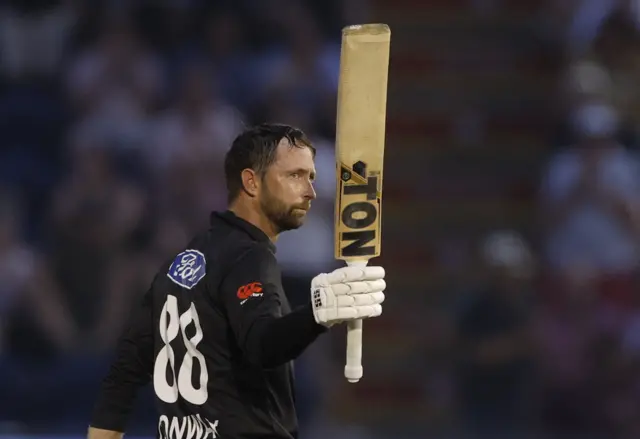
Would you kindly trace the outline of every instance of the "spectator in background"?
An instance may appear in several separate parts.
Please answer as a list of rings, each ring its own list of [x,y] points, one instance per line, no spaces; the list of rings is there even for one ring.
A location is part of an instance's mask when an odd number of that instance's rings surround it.
[[[8,389],[0,389],[1,401],[11,403],[7,411],[0,410],[0,416],[33,424],[47,421],[64,422],[68,417],[85,416],[93,397],[92,386],[103,371],[105,357],[122,330],[123,324],[139,294],[132,294],[123,271],[123,257],[133,249],[135,233],[141,222],[144,205],[142,195],[138,189],[120,179],[116,173],[107,147],[84,145],[85,138],[77,138],[69,153],[72,159],[71,173],[54,189],[52,213],[49,224],[53,243],[49,261],[53,275],[48,275],[49,267],[24,250],[14,238],[14,252],[11,263],[14,271],[12,281],[7,277],[5,285],[23,293],[12,313],[12,319],[7,332],[10,357],[3,375],[8,381]],[[14,227],[8,236],[19,236]]]
[[[541,212],[546,229],[546,256],[552,270],[559,271],[577,262],[584,263],[605,277],[624,278],[638,268],[640,228],[638,213],[640,197],[640,170],[637,158],[614,139],[618,124],[617,112],[607,104],[591,103],[580,107],[574,114],[573,127],[578,136],[578,143],[554,155],[549,162],[541,184]],[[615,294],[629,293],[628,289],[618,285]]]
[[[95,327],[88,335],[88,341],[91,345],[91,354],[111,351],[115,346],[116,339],[121,333],[124,328],[124,324],[129,315],[130,307],[141,299],[159,269],[169,256],[178,252],[187,241],[185,227],[176,217],[161,215],[148,225],[150,236],[145,246],[132,248],[128,251],[120,253],[112,262],[108,269],[108,278],[103,288],[105,299],[101,306],[102,314],[97,320]]]
[[[256,105],[257,91],[257,86],[263,73],[255,65],[254,55],[247,49],[247,35],[240,16],[230,11],[212,14],[208,22],[204,39],[203,55],[211,62],[217,72],[217,79],[215,93],[219,96],[244,112],[250,111]]]
[[[463,419],[469,431],[482,437],[486,435],[512,433],[523,427],[531,408],[528,404],[530,394],[526,385],[530,383],[533,350],[530,316],[531,283],[533,272],[533,256],[521,236],[513,232],[506,231],[490,234],[483,243],[482,256],[488,273],[486,284],[469,296],[457,319],[458,361],[458,380],[459,402]]]
[[[221,159],[242,127],[242,117],[238,110],[226,103],[216,91],[212,81],[216,74],[211,64],[202,59],[193,59],[183,67],[178,92],[173,106],[159,115],[156,121],[153,139],[147,151],[147,157],[157,172],[163,173],[175,165],[185,165],[191,168],[202,167],[210,169],[218,169],[210,166]]]
[[[619,342],[619,349],[616,353],[615,364],[616,368],[609,375],[608,392],[605,410],[610,431],[617,433],[619,438],[630,439],[640,437],[640,420],[637,415],[640,408],[640,296],[635,295],[633,301],[629,318],[624,322]]]
[[[61,301],[62,297],[45,261],[36,251],[21,240],[22,209],[14,196],[3,190],[0,194],[0,277],[0,357],[8,353],[28,363],[32,366],[54,354],[70,351],[77,344],[79,333],[70,318],[68,310]],[[38,343],[34,346],[29,343],[35,339],[23,338],[26,331],[32,334],[43,343]]]
[[[36,79],[50,81],[56,77],[71,28],[76,17],[72,2],[58,0],[38,1],[6,0],[1,3],[0,10],[0,71],[9,81],[30,80]]]
[[[607,431],[604,414],[606,382],[610,373],[607,359],[611,359],[616,350],[616,339],[623,321],[614,308],[599,300],[599,292],[597,288],[597,271],[592,270],[590,266],[578,262],[563,267],[552,291],[544,297],[536,317],[536,334],[538,357],[539,390],[541,418],[544,427],[561,438],[574,434],[587,434]]]
[[[239,111],[222,100],[212,86],[212,66],[203,59],[195,59],[184,66],[179,89],[175,104],[156,118],[153,138],[146,153],[146,159],[151,165],[156,198],[155,203],[161,213],[176,215],[189,234],[207,225],[210,211],[226,204],[225,184],[222,172],[214,171],[222,168],[221,162],[234,137],[239,133],[243,124],[243,117]]]
[[[603,23],[625,2],[630,4],[629,0],[572,0],[564,2],[555,2],[553,9],[557,12],[564,10],[565,20],[564,25],[565,29],[566,45],[570,55],[579,56],[583,55],[588,52],[598,35]],[[567,13],[570,9],[572,13]]]
[[[640,131],[640,91],[636,79],[640,71],[640,37],[638,16],[636,12],[640,3],[635,0],[581,0],[571,27],[569,41],[575,42],[569,55],[570,60],[557,107],[570,112],[575,108],[595,100],[608,103],[616,108],[618,112],[619,124],[617,137],[627,145],[637,147]]]
[[[224,204],[226,194],[224,188],[223,175],[219,172],[212,171],[221,167],[208,161],[209,167],[202,164],[194,166],[178,162],[172,165],[162,174],[158,174],[153,184],[153,203],[156,208],[156,214],[162,216],[174,216],[180,223],[187,233],[206,227],[209,215],[212,210]]]
[[[70,100],[79,124],[85,132],[91,132],[99,143],[106,143],[114,148],[133,151],[143,146],[147,135],[149,113],[156,108],[162,95],[163,85],[161,64],[153,52],[142,43],[131,20],[127,17],[116,16],[106,20],[105,28],[99,36],[98,41],[77,55],[67,73],[67,84]]]
[[[322,121],[329,119],[335,112],[335,97],[338,85],[340,46],[324,42],[317,22],[307,9],[298,2],[293,2],[292,6],[277,17],[285,32],[286,45],[283,49],[273,51],[267,56],[263,70],[263,89],[261,93],[263,105],[281,93],[288,94],[294,100],[297,111],[309,113],[303,117],[307,119],[315,118]]]
[[[637,83],[636,79],[640,73],[640,33],[638,29],[639,22],[635,20],[627,8],[622,7],[615,11],[603,22],[593,43],[592,51],[587,59],[603,68],[610,78],[610,84],[603,90],[602,97],[612,104],[619,111],[620,127],[631,134],[630,141],[637,145],[640,132],[640,88]]]
[[[135,186],[120,178],[115,169],[112,155],[107,147],[96,145],[89,148],[80,143],[71,147],[72,167],[70,173],[55,190],[52,209],[53,257],[54,266],[66,293],[65,301],[72,313],[72,319],[81,329],[87,339],[87,346],[93,351],[110,347],[120,331],[123,320],[127,316],[130,299],[126,290],[112,285],[119,277],[117,270],[123,255],[135,248],[135,235],[142,223],[145,204],[142,192]]]
[[[639,22],[635,21],[633,16],[627,8],[620,8],[613,11],[601,24],[597,29],[598,32],[593,42],[590,59],[597,62],[607,70],[612,79],[611,97],[616,108],[620,110],[626,122],[627,115],[631,120],[638,121],[638,114],[634,114],[639,109],[640,90],[634,79],[638,74],[640,67],[640,57],[638,53],[638,44],[640,40],[640,33],[638,29]]]
[[[3,378],[0,383],[0,419],[23,419],[33,413],[26,407],[34,402],[40,392],[35,383],[36,377],[46,376],[49,367],[60,356],[67,355],[78,346],[80,339],[79,330],[70,317],[70,313],[46,260],[33,249],[21,240],[23,211],[15,195],[11,195],[5,188],[0,195],[0,374]]]

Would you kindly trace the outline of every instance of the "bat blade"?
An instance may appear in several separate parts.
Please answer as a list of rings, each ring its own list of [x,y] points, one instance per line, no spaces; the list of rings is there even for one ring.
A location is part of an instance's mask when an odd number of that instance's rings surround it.
[[[390,28],[385,24],[366,24],[344,27],[342,34],[342,39],[337,109],[336,136],[336,176],[338,181],[335,208],[335,257],[352,265],[366,265],[370,259],[379,256],[381,252],[381,209],[386,120],[387,90],[390,49]],[[363,374],[361,362],[362,350],[362,321],[358,320],[348,325],[345,377],[351,382],[358,382]]]

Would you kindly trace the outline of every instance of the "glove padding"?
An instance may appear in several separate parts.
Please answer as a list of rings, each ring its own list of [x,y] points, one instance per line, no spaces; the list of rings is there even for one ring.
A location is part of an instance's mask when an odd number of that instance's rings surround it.
[[[384,280],[385,272],[383,268],[378,266],[348,266],[335,270],[330,273],[322,273],[312,279],[311,286],[311,297],[314,316],[317,323],[327,327],[346,321],[376,317],[381,315],[382,309],[381,304],[385,298],[384,291],[386,284]]]

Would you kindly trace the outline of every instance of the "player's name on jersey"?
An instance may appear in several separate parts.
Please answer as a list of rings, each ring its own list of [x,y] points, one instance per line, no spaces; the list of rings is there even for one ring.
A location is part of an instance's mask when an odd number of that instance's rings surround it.
[[[158,427],[159,437],[162,439],[204,439],[209,438],[214,439],[218,438],[217,433],[218,420],[212,422],[203,418],[199,415],[192,415],[184,417],[169,417],[162,415],[159,420]]]

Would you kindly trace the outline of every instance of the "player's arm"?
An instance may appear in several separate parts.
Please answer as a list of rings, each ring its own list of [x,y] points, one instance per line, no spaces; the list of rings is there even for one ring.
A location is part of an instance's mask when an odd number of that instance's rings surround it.
[[[137,395],[138,389],[148,383],[152,374],[153,356],[153,320],[151,298],[151,291],[147,291],[138,310],[134,315],[128,328],[119,340],[115,358],[107,375],[104,379],[93,411],[88,435],[90,439],[103,439],[121,437],[124,432]]]
[[[282,317],[280,310],[280,300],[276,290],[277,279],[273,278],[279,273],[274,255],[264,247],[256,246],[242,257],[235,265],[223,283],[221,292],[225,308],[240,346],[249,361],[264,368],[275,367],[298,357],[321,333],[334,324],[351,320],[378,316],[381,312],[381,304],[384,299],[384,270],[380,267],[345,267],[328,274],[320,274],[314,278],[310,287],[310,302]]]
[[[276,367],[295,358],[327,328],[315,322],[311,306],[307,305],[293,311],[283,317],[281,311],[281,303],[277,290],[279,269],[274,255],[266,247],[255,246],[238,259],[221,285],[220,295],[234,333],[245,356],[251,363],[264,368]]]

